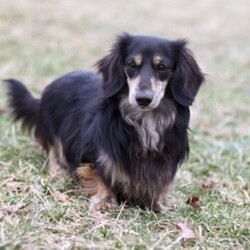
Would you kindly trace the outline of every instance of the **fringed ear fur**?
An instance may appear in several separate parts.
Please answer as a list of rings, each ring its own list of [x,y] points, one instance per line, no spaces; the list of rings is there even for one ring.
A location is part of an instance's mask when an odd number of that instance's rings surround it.
[[[173,75],[170,81],[170,86],[174,99],[179,103],[184,106],[190,106],[193,102],[196,95],[201,85],[204,81],[204,75],[201,71],[192,53],[186,46],[187,42],[184,40],[179,40],[174,42],[175,50],[177,53],[176,63],[176,67]]]
[[[96,65],[98,69],[98,72],[102,74],[103,78],[103,81],[102,88],[106,97],[110,97],[113,96],[119,92],[125,83],[126,79],[124,69],[124,64],[123,60],[126,49],[131,37],[129,34],[124,33],[120,36],[118,36],[117,40],[116,40],[111,49],[109,54],[97,62]]]

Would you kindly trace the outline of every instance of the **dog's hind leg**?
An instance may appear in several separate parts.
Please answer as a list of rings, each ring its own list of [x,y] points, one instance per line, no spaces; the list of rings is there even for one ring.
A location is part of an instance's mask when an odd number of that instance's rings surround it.
[[[77,180],[81,183],[83,190],[83,192],[90,197],[90,210],[112,210],[117,208],[118,204],[115,194],[111,191],[111,189],[107,187],[96,172],[91,166],[91,164],[84,164],[77,168],[75,175],[76,173],[76,175]]]
[[[60,169],[60,165],[59,165],[55,155],[55,153],[53,149],[51,149],[50,148],[48,157],[49,159],[49,171],[50,175],[55,175]]]
[[[56,176],[60,178],[67,178],[67,171],[65,170],[65,166],[63,166],[61,162],[58,161],[58,158],[56,153],[54,149],[54,148],[51,147],[48,153],[49,167],[49,172],[50,176],[54,177]]]

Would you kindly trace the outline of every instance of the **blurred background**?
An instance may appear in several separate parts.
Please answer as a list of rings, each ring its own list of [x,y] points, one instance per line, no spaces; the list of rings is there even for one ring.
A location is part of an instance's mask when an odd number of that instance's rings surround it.
[[[207,74],[206,83],[201,89],[192,108],[192,115],[190,137],[191,151],[189,159],[179,171],[175,187],[168,195],[168,204],[169,212],[158,216],[135,209],[125,209],[121,214],[108,214],[108,220],[95,220],[87,216],[88,206],[86,199],[76,187],[64,181],[60,177],[54,178],[47,174],[46,157],[31,138],[22,133],[18,125],[13,126],[6,112],[4,87],[0,85],[0,248],[12,244],[19,247],[12,249],[40,249],[29,244],[43,244],[45,250],[49,244],[52,249],[61,249],[65,244],[74,249],[75,240],[84,246],[98,247],[103,245],[104,240],[107,247],[128,245],[128,249],[144,249],[149,246],[164,246],[177,243],[180,250],[184,246],[198,246],[203,249],[249,249],[250,224],[250,185],[250,26],[250,0],[151,0],[135,1],[115,0],[0,0],[0,79],[9,78],[17,78],[24,82],[38,97],[44,87],[54,79],[70,71],[86,69],[95,70],[93,66],[97,60],[106,55],[116,35],[122,32],[159,36],[170,39],[186,38],[190,42],[189,47],[193,52],[202,70]],[[188,220],[198,236],[197,241],[183,243],[174,224]],[[53,189],[69,194],[70,203],[63,205],[53,198]],[[186,202],[188,197],[200,197],[202,210],[199,214]],[[24,203],[29,205],[20,212],[11,210],[8,205]],[[28,243],[27,248],[19,246]]]
[[[223,0],[219,1],[213,0],[172,0],[168,1],[164,0],[124,1],[120,0],[115,1],[101,0],[96,1],[86,0],[63,0],[59,1],[53,0],[40,1],[36,0],[0,0],[0,78],[18,77],[38,92],[53,79],[69,71],[80,69],[91,69],[95,62],[106,54],[115,36],[124,31],[134,34],[141,34],[161,36],[170,39],[185,38],[190,41],[190,47],[193,51],[202,69],[207,75],[207,85],[203,87],[196,103],[193,118],[202,119],[201,129],[211,131],[223,137],[230,137],[236,135],[250,135],[249,104],[250,86],[248,82],[250,62],[250,4],[248,0]],[[207,115],[200,117],[200,112],[204,109]]]

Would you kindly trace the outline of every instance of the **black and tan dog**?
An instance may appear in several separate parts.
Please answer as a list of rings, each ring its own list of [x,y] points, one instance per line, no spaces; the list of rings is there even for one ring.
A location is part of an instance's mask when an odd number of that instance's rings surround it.
[[[186,41],[182,40],[172,41],[155,37],[141,36],[133,36],[125,33],[117,38],[109,54],[97,62],[98,74],[90,72],[72,72],[59,78],[46,87],[40,99],[35,99],[25,87],[19,81],[12,79],[6,80],[8,86],[9,102],[14,120],[21,120],[24,127],[29,130],[34,128],[35,135],[52,160],[56,158],[60,166],[66,166],[71,173],[76,174],[83,184],[86,192],[97,208],[104,209],[125,201],[129,204],[133,204],[156,211],[160,210],[162,197],[166,192],[176,173],[177,168],[189,154],[188,131],[190,114],[189,107],[193,102],[199,88],[204,81],[204,77],[191,52],[186,48]]]

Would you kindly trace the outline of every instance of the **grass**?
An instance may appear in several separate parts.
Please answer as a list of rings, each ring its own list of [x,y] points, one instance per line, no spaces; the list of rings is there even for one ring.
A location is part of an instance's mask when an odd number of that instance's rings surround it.
[[[68,71],[85,68],[91,68],[95,61],[106,53],[115,34],[125,30],[134,33],[152,34],[172,38],[188,38],[191,42],[190,47],[194,52],[203,70],[208,73],[207,84],[202,89],[192,110],[191,132],[190,136],[191,152],[189,160],[182,166],[176,179],[175,185],[168,195],[167,212],[156,214],[136,208],[121,207],[119,211],[89,214],[87,199],[78,187],[69,177],[47,175],[47,159],[30,136],[22,133],[19,124],[13,126],[6,112],[0,116],[0,249],[171,249],[249,249],[250,245],[250,118],[249,99],[250,91],[249,82],[250,76],[249,65],[250,44],[249,25],[250,7],[248,1],[244,0],[201,1],[191,0],[166,1],[162,0],[137,2],[119,0],[112,2],[106,0],[94,1],[59,1],[0,0],[0,78],[16,77],[22,80],[38,95],[51,80]],[[195,237],[189,240],[180,229],[178,223],[187,223]],[[199,197],[200,209],[195,209],[185,202],[191,197]],[[1,85],[0,92],[0,109],[5,109],[5,93]],[[66,198],[56,195],[55,191],[64,194]]]

